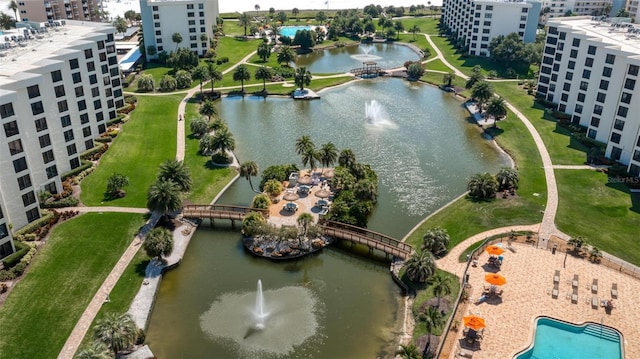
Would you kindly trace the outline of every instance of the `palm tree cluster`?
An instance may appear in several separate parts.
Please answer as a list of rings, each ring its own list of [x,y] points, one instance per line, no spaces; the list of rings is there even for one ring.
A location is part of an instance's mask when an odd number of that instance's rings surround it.
[[[192,183],[189,171],[182,161],[171,160],[167,160],[160,165],[159,172],[155,181],[150,187],[147,196],[147,208],[151,211],[159,212],[164,216],[172,212],[179,210],[182,206],[181,192],[186,192],[190,190]]]
[[[126,349],[132,348],[136,343],[140,339],[144,340],[142,331],[138,329],[131,316],[127,314],[108,313],[102,318],[97,320],[93,328],[93,342],[81,348],[75,356],[76,359],[98,359],[119,358],[118,353]]]
[[[437,257],[441,257],[445,255],[450,241],[450,237],[446,230],[440,227],[436,227],[428,230],[423,237],[422,251],[423,249],[431,253]]]
[[[321,172],[324,172],[324,167],[329,167],[335,163],[338,158],[338,151],[335,145],[331,142],[322,145],[320,149],[316,150],[315,145],[309,136],[305,135],[296,140],[295,149],[296,153],[301,156],[301,160],[304,167],[308,165],[310,166],[312,173],[317,167],[319,162],[323,167]]]
[[[483,173],[481,174],[476,174],[470,177],[467,185],[467,189],[469,192],[469,196],[475,200],[489,200],[495,197],[498,190],[499,186],[498,182],[494,176],[488,173]]]
[[[496,179],[499,185],[499,190],[505,190],[516,189],[518,188],[519,176],[518,172],[515,168],[507,167],[503,167],[496,175]]]

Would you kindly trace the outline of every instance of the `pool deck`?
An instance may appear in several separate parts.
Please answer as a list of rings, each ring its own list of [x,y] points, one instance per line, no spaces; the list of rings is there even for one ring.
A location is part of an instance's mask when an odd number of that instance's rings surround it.
[[[640,313],[635,296],[640,292],[640,281],[602,265],[594,264],[585,259],[575,258],[570,254],[566,256],[566,268],[562,268],[566,253],[558,252],[554,255],[549,250],[536,248],[532,245],[513,243],[514,252],[507,249],[503,255],[504,261],[499,272],[507,279],[507,283],[499,288],[505,290],[501,300],[495,298],[480,304],[476,303],[483,291],[483,286],[488,285],[484,280],[485,273],[495,270],[486,266],[489,255],[484,253],[479,257],[478,266],[469,268],[470,299],[463,310],[464,316],[473,314],[484,318],[486,326],[480,348],[474,350],[473,359],[512,358],[531,344],[534,336],[534,321],[537,316],[547,316],[578,324],[589,321],[614,327],[623,334],[624,352],[626,358],[640,358]],[[593,295],[597,296],[599,301],[611,299],[611,291],[612,283],[617,283],[618,291],[618,298],[614,300],[615,307],[610,314],[606,313],[603,307],[592,308],[591,301]],[[560,270],[559,295],[557,299],[552,298],[554,270]],[[579,274],[578,299],[575,304],[571,299],[573,274]],[[449,261],[450,268],[443,268],[460,276],[464,270],[464,263],[457,267]],[[462,332],[464,328],[461,323],[456,334],[456,346],[463,337]],[[598,290],[596,295],[591,292],[591,285],[594,278],[598,279]],[[456,358],[456,350],[452,350],[449,358]]]

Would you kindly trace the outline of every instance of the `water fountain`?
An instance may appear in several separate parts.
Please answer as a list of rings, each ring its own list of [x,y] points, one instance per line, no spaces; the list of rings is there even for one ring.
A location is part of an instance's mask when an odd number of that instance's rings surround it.
[[[264,309],[264,299],[261,280],[258,280],[257,285],[256,303],[254,315],[255,315],[255,323],[254,328],[262,331],[265,327],[265,321],[268,314]]]
[[[382,59],[382,57],[375,55],[370,54],[374,46],[360,46],[359,49],[364,53],[360,54],[357,54],[349,56],[354,59],[359,61],[366,62],[377,61]]]
[[[365,104],[365,119],[367,124],[380,127],[390,127],[394,126],[382,104],[375,100],[372,100]]]

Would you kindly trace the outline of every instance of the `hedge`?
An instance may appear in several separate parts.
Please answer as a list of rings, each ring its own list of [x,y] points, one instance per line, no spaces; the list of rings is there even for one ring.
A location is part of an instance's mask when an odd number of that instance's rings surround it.
[[[91,156],[105,150],[105,144],[103,143],[98,142],[94,147],[81,153],[79,157],[84,160],[88,160]]]
[[[69,178],[73,177],[85,170],[89,168],[93,165],[92,162],[91,162],[83,160],[81,162],[81,166],[78,167],[68,172],[61,175],[61,180],[64,181]]]
[[[15,238],[20,235],[24,235],[35,231],[42,227],[46,226],[49,222],[54,216],[54,214],[50,212],[43,211],[43,216],[37,220],[30,223],[13,233]]]
[[[13,241],[16,248],[16,252],[4,258],[2,261],[5,269],[11,268],[18,264],[24,255],[28,253],[31,247],[19,241]]]
[[[70,207],[74,207],[78,205],[79,201],[76,197],[71,196],[57,201],[46,202],[42,204],[42,208],[59,208]]]
[[[109,126],[120,123],[124,122],[124,118],[127,116],[124,114],[120,114],[115,117],[116,118],[111,119],[106,122],[107,126]]]

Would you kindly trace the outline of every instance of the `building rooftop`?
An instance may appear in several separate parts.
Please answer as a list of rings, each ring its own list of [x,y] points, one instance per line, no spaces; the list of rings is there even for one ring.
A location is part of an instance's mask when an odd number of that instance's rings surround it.
[[[633,53],[640,55],[640,26],[625,22],[623,18],[607,18],[599,17],[582,16],[578,17],[574,17],[554,18],[549,20],[548,26],[569,26],[575,30],[582,32],[593,38],[597,38],[604,43],[620,47],[622,51]]]
[[[25,38],[25,29],[21,28],[3,32],[0,36],[0,78],[4,81],[20,72],[27,72],[31,69],[43,66],[43,62],[65,53],[70,48],[81,44],[95,34],[114,32],[113,28],[110,24],[80,21],[72,21],[66,20],[63,25],[44,27],[38,29],[32,28],[33,31],[27,30],[29,38]]]

